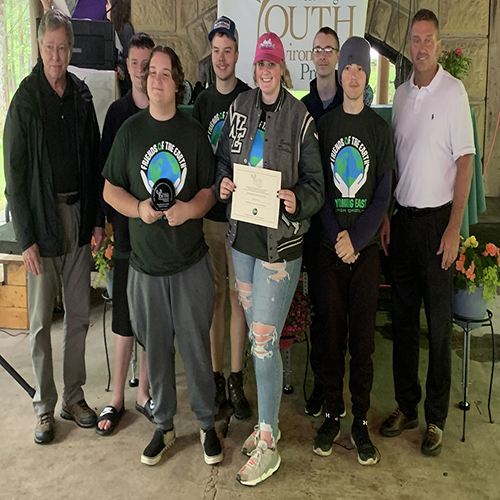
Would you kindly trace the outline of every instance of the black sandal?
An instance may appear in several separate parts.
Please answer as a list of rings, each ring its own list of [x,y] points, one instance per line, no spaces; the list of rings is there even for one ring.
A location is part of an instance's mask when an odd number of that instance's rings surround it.
[[[136,401],[135,405],[135,409],[146,417],[150,422],[155,423],[153,415],[153,402],[152,398],[149,398],[145,404],[144,407],[140,406]]]
[[[113,406],[106,406],[101,413],[97,420],[97,424],[102,421],[109,421],[111,424],[108,429],[101,429],[96,425],[96,433],[102,436],[107,436],[111,434],[119,422],[125,410],[123,403],[120,412]]]

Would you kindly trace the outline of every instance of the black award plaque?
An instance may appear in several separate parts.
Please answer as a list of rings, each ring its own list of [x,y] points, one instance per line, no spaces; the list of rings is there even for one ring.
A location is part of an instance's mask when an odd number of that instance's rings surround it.
[[[165,211],[171,208],[175,203],[175,189],[173,183],[169,179],[163,178],[159,178],[155,183],[152,189],[151,197],[153,208],[158,211]]]

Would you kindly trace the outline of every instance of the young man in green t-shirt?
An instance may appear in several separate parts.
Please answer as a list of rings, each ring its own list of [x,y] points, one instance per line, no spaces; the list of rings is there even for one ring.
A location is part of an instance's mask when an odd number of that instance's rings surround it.
[[[184,91],[182,66],[175,52],[169,47],[157,46],[152,52],[144,73],[144,82],[150,102],[149,108],[134,115],[123,124],[117,134],[103,172],[105,178],[104,199],[118,211],[129,218],[131,248],[128,290],[131,321],[134,332],[147,353],[152,398],[154,402],[153,415],[157,428],[151,441],[142,454],[141,461],[148,465],[158,464],[164,451],[176,440],[173,420],[176,410],[175,356],[174,340],[175,336],[184,366],[192,409],[200,423],[200,433],[206,464],[221,463],[223,456],[221,446],[214,428],[215,412],[215,387],[211,366],[209,333],[214,303],[213,273],[202,229],[202,218],[215,202],[213,189],[215,161],[205,133],[197,122],[177,111],[176,105],[182,101]],[[167,178],[175,188],[175,204],[166,211],[155,210],[150,196],[155,181]]]
[[[325,420],[314,441],[313,450],[317,455],[326,456],[331,454],[333,442],[340,430],[339,417],[343,411],[343,384],[345,365],[345,344],[347,339],[351,357],[349,385],[354,419],[350,436],[357,449],[359,462],[363,465],[376,464],[380,457],[368,434],[367,420],[373,376],[373,364],[371,358],[374,348],[375,318],[380,274],[379,253],[376,236],[390,199],[391,179],[394,166],[391,137],[387,123],[363,103],[363,94],[370,74],[370,44],[361,37],[350,37],[341,48],[338,73],[344,94],[344,103],[325,115],[317,122],[326,189],[326,201],[320,213],[322,225],[321,243],[314,272],[315,287],[311,287],[315,305],[315,320],[324,326],[321,342],[321,372],[325,395]]]
[[[212,353],[212,364],[216,386],[216,401],[220,408],[226,403],[225,379],[223,374],[224,360],[225,315],[226,288],[228,287],[231,307],[230,333],[231,347],[231,373],[228,379],[229,402],[237,419],[248,419],[252,413],[243,389],[243,354],[247,328],[243,308],[239,302],[235,284],[235,277],[230,247],[225,240],[229,225],[226,215],[226,205],[218,202],[205,216],[203,226],[206,241],[208,245],[215,276],[215,307],[210,333]],[[202,125],[207,132],[212,146],[215,152],[229,106],[240,93],[251,89],[248,85],[236,78],[235,69],[238,58],[238,34],[234,21],[223,16],[216,20],[208,37],[212,47],[212,63],[216,77],[216,82],[200,94],[195,104],[193,115]]]

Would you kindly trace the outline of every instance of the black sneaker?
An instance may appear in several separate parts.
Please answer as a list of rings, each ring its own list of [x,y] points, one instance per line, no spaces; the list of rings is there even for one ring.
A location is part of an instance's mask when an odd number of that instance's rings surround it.
[[[324,456],[329,456],[332,451],[332,446],[335,439],[340,433],[340,422],[338,417],[332,417],[330,413],[326,413],[326,417],[324,422],[318,431],[313,446],[313,450],[317,455]]]
[[[361,465],[375,465],[380,459],[380,455],[377,449],[370,440],[367,424],[367,420],[361,419],[354,419],[353,425],[351,431],[351,440],[355,447],[357,448],[358,460]]]
[[[229,377],[228,380],[229,404],[233,409],[235,417],[240,420],[244,420],[250,418],[252,415],[252,411],[244,393],[243,386],[243,375],[242,370],[238,372],[232,372]]]
[[[214,372],[214,379],[216,388],[215,401],[219,408],[220,409],[227,403],[226,390],[225,391],[226,383],[225,378],[223,374],[219,372]]]
[[[324,399],[323,387],[318,384],[315,384],[312,393],[310,397],[306,402],[305,413],[312,416],[317,417],[321,415],[323,407]]]
[[[212,427],[206,430],[200,429],[200,437],[201,443],[204,449],[204,459],[207,464],[212,465],[219,463],[223,460],[223,454],[221,446],[220,441],[214,428]]]
[[[173,428],[167,432],[157,428],[154,433],[153,438],[145,449],[141,457],[141,462],[150,466],[156,465],[160,460],[163,454],[175,441],[175,429]]]

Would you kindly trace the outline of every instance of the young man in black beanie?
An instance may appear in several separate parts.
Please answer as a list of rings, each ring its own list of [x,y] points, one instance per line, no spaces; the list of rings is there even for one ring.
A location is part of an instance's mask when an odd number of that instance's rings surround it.
[[[387,123],[363,103],[363,95],[370,73],[370,45],[364,38],[350,37],[341,48],[338,71],[338,76],[344,92],[343,104],[321,118],[318,123],[318,129],[326,189],[326,201],[320,213],[322,229],[315,288],[316,300],[315,320],[323,324],[321,376],[324,385],[326,418],[314,441],[313,451],[320,456],[331,455],[333,442],[340,432],[339,417],[343,410],[343,381],[345,365],[344,346],[347,338],[351,357],[349,387],[351,392],[353,420],[351,439],[357,450],[359,462],[363,465],[375,465],[381,457],[368,435],[367,419],[373,376],[373,364],[371,358],[374,348],[375,319],[379,282],[379,249],[377,243],[377,234],[390,198],[392,171],[394,164],[391,137]]]

